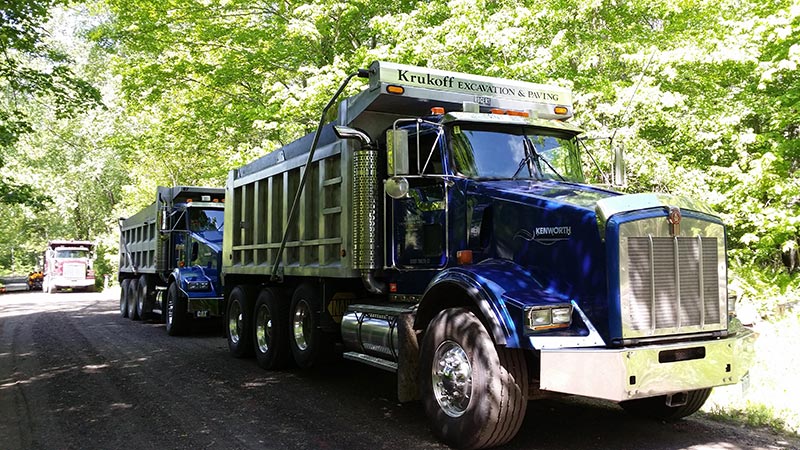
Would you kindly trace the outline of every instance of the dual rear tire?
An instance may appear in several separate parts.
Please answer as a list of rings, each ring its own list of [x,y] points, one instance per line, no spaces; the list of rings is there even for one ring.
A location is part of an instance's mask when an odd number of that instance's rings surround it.
[[[322,300],[316,287],[310,284],[301,284],[293,293],[290,302],[283,290],[269,288],[264,288],[258,291],[248,286],[238,286],[234,288],[229,297],[226,319],[229,351],[236,357],[246,357],[255,354],[259,365],[264,369],[273,370],[285,368],[293,360],[300,368],[311,368],[328,360],[333,350],[333,340],[328,338],[320,326]]]

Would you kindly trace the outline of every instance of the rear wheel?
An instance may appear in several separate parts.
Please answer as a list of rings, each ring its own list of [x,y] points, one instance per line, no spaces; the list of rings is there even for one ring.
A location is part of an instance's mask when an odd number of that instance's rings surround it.
[[[674,421],[690,415],[698,411],[709,397],[711,392],[711,388],[688,391],[685,404],[678,406],[667,406],[667,396],[660,396],[631,400],[620,402],[620,406],[630,414],[634,416],[666,421]]]
[[[465,308],[452,308],[440,312],[429,325],[424,336],[420,364],[420,390],[424,408],[435,434],[449,445],[459,448],[472,449],[490,447],[504,444],[514,437],[522,424],[527,406],[528,379],[526,362],[521,351],[494,345],[492,338],[476,315]]]
[[[127,292],[128,318],[137,321],[141,319],[137,311],[137,299],[138,283],[136,279],[131,279],[127,287]]]
[[[263,289],[256,300],[253,331],[253,341],[255,353],[259,366],[267,370],[284,368],[287,364],[290,355],[289,342],[289,323],[288,302],[281,298],[278,291],[270,289]]]
[[[228,300],[228,306],[226,315],[227,329],[227,338],[229,350],[232,355],[238,358],[251,356],[253,352],[253,342],[251,329],[253,322],[251,319],[252,312],[250,294],[250,289],[243,286],[237,286],[232,290]]]
[[[187,299],[179,293],[176,281],[169,285],[167,292],[166,319],[166,329],[169,336],[176,336],[184,334],[188,326],[189,319],[187,317]]]
[[[138,280],[136,291],[136,312],[140,319],[145,320],[150,319],[152,306],[150,304],[150,298],[152,295],[152,289],[148,279],[144,274]]]
[[[291,330],[289,339],[291,351],[298,366],[304,368],[309,368],[320,364],[332,356],[333,346],[333,340],[326,337],[319,325],[319,318],[322,302],[316,288],[309,284],[302,284],[295,291],[292,297],[291,308]]]
[[[128,316],[128,287],[131,281],[130,279],[123,279],[120,284],[120,316],[124,318]],[[49,284],[46,289],[50,290],[49,289]]]

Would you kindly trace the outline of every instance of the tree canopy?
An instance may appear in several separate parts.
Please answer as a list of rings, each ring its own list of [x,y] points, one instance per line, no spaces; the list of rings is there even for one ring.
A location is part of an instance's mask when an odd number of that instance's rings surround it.
[[[0,228],[0,239],[32,220],[41,229],[92,235],[113,234],[114,220],[150,202],[155,185],[188,184],[222,185],[228,172],[312,130],[323,105],[347,73],[380,60],[567,86],[576,93],[576,122],[592,136],[608,137],[625,146],[630,170],[627,190],[669,192],[703,199],[721,214],[729,228],[728,243],[739,289],[754,294],[766,282],[778,293],[797,292],[797,282],[780,266],[780,249],[796,244],[800,231],[799,134],[800,1],[796,0],[654,0],[643,2],[612,0],[430,0],[389,2],[319,0],[266,2],[247,0],[95,0],[85,1],[13,1],[2,8],[0,72],[0,143],[5,171],[0,173],[0,207],[15,212]],[[33,215],[29,205],[41,204],[43,194],[54,199],[47,215]],[[65,23],[75,25],[65,41],[54,31]],[[598,154],[605,152],[599,140],[593,144]]]

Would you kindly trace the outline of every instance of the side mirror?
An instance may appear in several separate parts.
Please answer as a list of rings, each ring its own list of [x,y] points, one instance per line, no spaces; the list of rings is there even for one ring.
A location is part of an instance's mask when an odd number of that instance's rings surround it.
[[[613,179],[612,181],[615,186],[626,186],[626,168],[624,158],[624,149],[623,145],[619,144],[612,147],[613,155]]]
[[[409,159],[408,130],[391,130],[387,132],[387,172],[392,175],[405,175],[409,174]]]
[[[402,177],[393,177],[384,181],[384,189],[387,195],[394,199],[398,199],[406,197],[409,191],[409,184],[406,178]]]

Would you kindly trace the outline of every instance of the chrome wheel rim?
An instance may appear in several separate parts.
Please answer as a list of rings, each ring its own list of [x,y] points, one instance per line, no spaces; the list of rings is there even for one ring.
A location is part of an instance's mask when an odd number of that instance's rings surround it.
[[[146,289],[142,288],[139,293],[137,300],[137,311],[140,315],[143,311],[144,302],[145,294],[145,290]]]
[[[167,315],[167,324],[171,327],[173,322],[174,308],[174,300],[175,299],[170,296],[168,296]]]
[[[234,344],[238,344],[240,340],[240,333],[242,318],[241,310],[240,306],[238,302],[234,301],[231,305],[229,313],[228,327],[230,340]]]
[[[304,351],[308,348],[308,344],[310,328],[311,312],[307,302],[304,300],[300,300],[297,304],[293,316],[293,334],[296,345],[299,350]]]
[[[128,292],[128,302],[127,300],[128,308],[128,313],[130,318],[134,317],[136,310],[136,305],[137,301],[136,296],[136,290],[131,288]]]
[[[450,417],[459,417],[464,414],[469,405],[472,395],[472,368],[467,354],[459,344],[449,339],[440,344],[434,355],[432,370],[432,382],[434,395],[441,409]]]
[[[267,353],[270,348],[270,343],[273,325],[269,308],[265,305],[261,304],[257,313],[256,328],[256,338],[259,351],[263,354]]]

